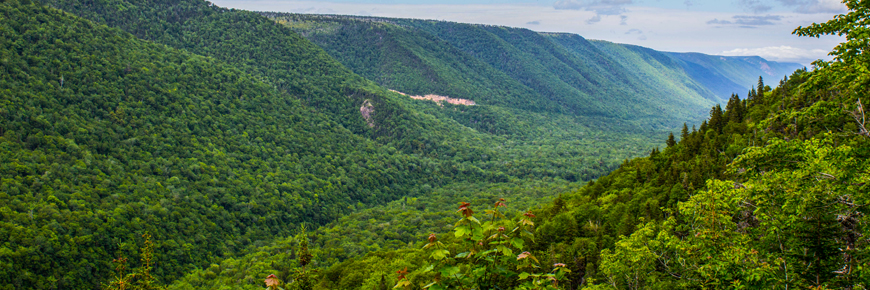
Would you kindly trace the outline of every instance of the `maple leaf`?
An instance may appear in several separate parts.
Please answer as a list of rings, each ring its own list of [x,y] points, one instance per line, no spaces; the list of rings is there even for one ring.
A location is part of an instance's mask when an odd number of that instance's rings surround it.
[[[281,282],[274,274],[270,274],[264,281],[267,287],[273,287],[280,286]]]
[[[524,252],[523,252],[517,256],[517,260],[521,260],[527,258],[531,255],[528,251]]]
[[[467,218],[472,216],[473,212],[470,207],[470,203],[464,202],[462,202],[457,211],[460,212]]]
[[[398,279],[399,280],[407,279],[405,275],[409,273],[407,270],[407,267],[406,267],[402,270],[396,271],[397,274],[399,274]]]

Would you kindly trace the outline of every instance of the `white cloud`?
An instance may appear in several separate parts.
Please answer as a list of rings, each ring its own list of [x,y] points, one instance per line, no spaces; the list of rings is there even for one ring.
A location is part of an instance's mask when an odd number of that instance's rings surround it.
[[[806,64],[819,58],[831,59],[828,57],[824,57],[828,51],[820,49],[806,49],[782,45],[784,46],[773,46],[757,48],[739,48],[721,52],[722,55],[731,56],[759,56],[766,59],[774,61],[795,62]]]
[[[626,12],[625,6],[633,3],[633,0],[561,0],[554,3],[553,8],[557,10],[578,10],[593,11],[597,14],[585,22],[588,24],[594,24],[602,21],[602,16],[620,15],[621,23],[625,23],[627,17],[621,14]]]
[[[824,13],[828,14],[835,13],[844,13],[847,9],[845,5],[839,0],[776,0],[786,7],[794,7],[795,12],[808,14],[817,13]]]
[[[720,27],[723,25],[736,25],[741,28],[756,28],[756,26],[767,25],[776,25],[781,19],[782,21],[782,16],[776,15],[756,16],[750,15],[736,15],[731,18],[735,21],[724,20],[720,20],[716,18],[705,23],[712,25],[717,25]]]
[[[624,6],[627,5],[632,4],[633,0],[562,0],[554,3],[554,8],[558,10],[579,10],[594,11],[600,15],[617,15],[621,14],[625,11]]]
[[[770,11],[773,7],[769,5],[764,4],[761,0],[739,0],[738,3],[745,11],[756,13],[762,13]],[[791,0],[784,0],[789,1]]]
[[[596,15],[586,21],[587,24],[592,24],[597,23],[601,21],[601,17],[600,15]]]
[[[799,62],[805,64],[818,58],[824,58],[827,52],[844,38],[835,36],[824,36],[820,38],[798,37],[790,33],[798,26],[805,26],[815,22],[825,22],[833,17],[829,14],[811,14],[777,11],[775,16],[760,15],[735,18],[735,11],[722,11],[688,10],[682,7],[671,9],[641,6],[637,4],[625,6],[622,14],[616,17],[609,17],[585,10],[556,9],[552,5],[508,4],[396,4],[346,3],[280,0],[212,0],[216,5],[256,11],[274,11],[306,13],[354,14],[364,10],[373,16],[441,20],[467,23],[497,25],[527,28],[535,31],[575,33],[589,39],[599,39],[614,42],[641,45],[657,50],[680,52],[695,52],[714,54],[733,50],[737,47],[770,47],[787,46],[804,50],[813,54],[808,60],[796,59],[776,59]],[[762,29],[743,29],[748,24],[764,25]],[[643,30],[643,34],[636,33],[624,34],[631,29]],[[585,25],[588,20],[597,21],[594,25]],[[701,1],[694,1],[696,6],[700,6]],[[777,57],[771,53],[763,56]]]

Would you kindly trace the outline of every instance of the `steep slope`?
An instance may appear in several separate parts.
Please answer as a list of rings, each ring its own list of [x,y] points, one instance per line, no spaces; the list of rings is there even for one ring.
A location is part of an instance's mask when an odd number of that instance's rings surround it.
[[[92,289],[108,279],[112,258],[123,256],[135,260],[142,233],[152,233],[157,264],[153,273],[168,283],[189,271],[241,254],[289,235],[299,224],[322,225],[354,210],[380,205],[410,195],[426,195],[450,183],[515,183],[538,182],[559,184],[595,178],[617,166],[622,159],[649,150],[649,137],[638,135],[613,135],[590,129],[576,120],[564,122],[562,130],[534,129],[544,137],[527,141],[486,135],[439,116],[445,111],[464,111],[458,106],[416,102],[386,90],[348,71],[306,40],[254,13],[219,9],[196,1],[164,3],[54,1],[55,5],[128,29],[159,43],[142,40],[126,32],[27,1],[7,1],[0,4],[0,60],[3,64],[0,79],[0,231],[4,244],[0,245],[0,287],[12,289],[51,288]],[[284,53],[271,62],[243,42],[256,43],[249,31],[274,32],[278,42],[257,44]],[[372,104],[374,127],[360,113],[361,104]],[[536,192],[543,198],[552,192]]]
[[[525,97],[534,94],[531,89],[517,82],[505,74],[424,31],[408,29],[390,22],[378,19],[357,19],[348,17],[276,13],[261,13],[289,27],[324,49],[337,60],[355,72],[388,88],[414,95],[437,94],[472,100],[479,104],[502,105],[512,104],[517,108],[539,111],[559,109],[554,107],[545,107],[536,100]]]
[[[670,53],[666,53],[681,63],[687,73],[721,97],[726,97],[733,93],[742,93],[749,90],[744,84],[752,84],[760,76],[767,80],[778,81],[804,66],[796,63],[784,63],[768,61],[759,57],[716,56],[697,53]]]
[[[812,84],[807,81],[830,71],[798,71],[783,81],[783,85],[763,92],[751,100],[730,99],[724,111],[718,104],[710,110],[710,118],[697,128],[683,130],[680,142],[669,137],[668,147],[642,158],[627,160],[615,171],[524,215],[535,225],[534,238],[500,240],[502,233],[518,238],[514,231],[492,228],[489,218],[495,219],[501,200],[480,200],[458,197],[457,202],[470,202],[476,207],[492,205],[480,227],[486,234],[469,235],[470,205],[462,203],[456,224],[444,226],[441,234],[434,234],[405,249],[385,249],[332,266],[319,272],[317,287],[324,289],[376,288],[407,282],[414,286],[498,286],[503,289],[526,289],[534,283],[553,285],[551,278],[563,289],[688,288],[731,288],[735,285],[761,289],[793,287],[864,287],[868,282],[865,266],[868,240],[859,238],[868,234],[867,219],[862,212],[870,198],[870,137],[864,117],[867,101],[858,101],[855,95],[831,93],[830,83]],[[295,247],[290,240],[227,265],[245,265],[261,276],[283,268],[285,273],[298,268],[284,249]],[[233,271],[222,273],[216,264],[217,272],[197,271],[172,289],[189,289],[212,282],[225,283],[244,289],[255,289],[259,284],[234,282]],[[522,260],[532,257],[542,265],[531,271]],[[527,223],[520,217],[511,220],[517,224]]]
[[[710,104],[686,104],[679,102],[672,102],[689,108],[689,110],[678,110],[670,105],[662,106],[674,100],[666,95],[644,95],[633,88],[622,84],[621,80],[612,80],[593,73],[588,65],[563,48],[547,40],[541,35],[530,30],[491,26],[485,26],[439,22],[412,21],[411,24],[446,40],[460,49],[480,59],[539,92],[545,98],[565,108],[568,114],[588,116],[601,116],[629,120],[641,120],[649,123],[663,115],[681,120],[689,119],[695,117],[692,107],[701,108],[706,107]]]
[[[710,105],[723,102],[731,96],[756,83],[758,76],[779,78],[798,68],[796,64],[770,62],[756,57],[724,57],[690,53],[661,52],[642,47],[587,40],[578,35],[561,33],[535,33],[527,30],[503,27],[420,20],[330,15],[314,15],[262,12],[260,13],[298,32],[324,49],[350,69],[387,87],[414,94],[434,93],[474,100],[479,104],[536,113],[600,117],[612,121],[631,121],[636,125],[658,124],[664,119],[694,122],[691,116],[703,116]],[[511,114],[493,109],[490,115]],[[462,123],[474,127],[473,123]]]
[[[473,149],[476,145],[463,142],[463,137],[473,133],[463,127],[418,115],[394,99],[396,95],[392,94],[348,70],[315,45],[293,32],[253,12],[225,9],[200,0],[171,1],[142,1],[112,0],[96,3],[77,0],[43,1],[47,4],[88,19],[127,31],[141,38],[224,61],[262,79],[279,90],[326,114],[329,118],[355,133],[407,152],[413,152],[416,147],[411,141],[421,142],[444,157],[481,155],[486,153]],[[359,110],[367,101],[373,109],[373,122],[366,121]],[[452,146],[444,146],[447,139]],[[465,152],[456,152],[460,148]]]
[[[263,14],[297,31],[326,50],[351,69],[388,87],[397,87],[420,93],[437,93],[475,100],[479,104],[539,113],[602,118],[602,122],[628,121],[646,128],[656,128],[665,123],[672,127],[684,121],[696,121],[701,110],[714,103],[694,93],[690,94],[653,88],[626,70],[586,43],[593,50],[590,55],[577,53],[551,41],[545,36],[528,30],[445,22],[346,16],[322,16],[264,12]],[[681,110],[688,107],[698,109],[688,112]],[[575,42],[586,42],[578,37]]]
[[[639,46],[613,43],[605,41],[596,40],[591,42],[612,58],[624,65],[656,87],[678,86],[681,92],[692,91],[696,92],[707,98],[721,103],[733,94],[743,94],[756,84],[759,76],[769,80],[780,80],[803,66],[795,63],[782,63],[765,60],[759,57],[740,57],[708,55],[699,53],[683,53],[661,52]]]
[[[154,272],[168,281],[195,267],[225,257],[279,236],[288,235],[298,223],[322,224],[350,211],[350,205],[376,204],[395,199],[425,183],[436,187],[449,180],[482,177],[483,172],[471,166],[407,155],[357,135],[325,115],[250,75],[220,61],[140,40],[120,30],[111,29],[41,5],[7,1],[0,5],[0,35],[0,59],[3,63],[0,81],[0,232],[3,242],[0,249],[0,287],[12,289],[60,288],[71,289],[94,289],[108,277],[113,256],[136,256],[138,236],[147,231],[155,236],[157,260],[162,260]]]

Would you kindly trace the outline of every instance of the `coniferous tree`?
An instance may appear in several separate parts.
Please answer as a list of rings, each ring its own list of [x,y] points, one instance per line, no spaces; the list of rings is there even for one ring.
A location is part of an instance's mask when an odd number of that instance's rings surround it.
[[[686,140],[688,136],[689,132],[688,128],[686,123],[685,122],[681,131],[681,140]]]
[[[676,145],[677,143],[674,136],[672,132],[670,132],[668,138],[666,142],[667,146],[668,147],[672,147]]]
[[[730,122],[737,123],[742,122],[743,118],[744,110],[742,102],[736,94],[732,94],[732,95],[728,102],[726,106],[725,115],[725,123]]]
[[[757,90],[757,94],[758,92],[759,96],[763,96],[763,95],[765,91],[765,86],[763,80],[764,79],[760,76],[759,75]]]
[[[724,119],[723,112],[720,105],[716,104],[710,111],[709,125],[710,129],[713,129],[717,133],[721,133],[722,129],[727,121]]]
[[[753,105],[756,100],[758,96],[757,95],[756,88],[753,87],[748,93],[747,96],[747,107]]]

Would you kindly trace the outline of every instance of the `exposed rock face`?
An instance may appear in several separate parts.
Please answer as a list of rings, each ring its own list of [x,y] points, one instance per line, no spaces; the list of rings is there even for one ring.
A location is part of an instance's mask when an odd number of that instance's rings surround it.
[[[436,95],[434,94],[429,94],[422,96],[410,96],[407,94],[394,90],[390,90],[390,91],[398,93],[402,95],[407,96],[413,99],[422,100],[426,100],[433,101],[440,104],[445,101],[451,104],[460,105],[473,106],[477,104],[472,100],[456,98],[451,98],[447,96]]]
[[[362,116],[366,121],[369,127],[374,127],[375,125],[372,115],[374,111],[374,106],[372,105],[370,100],[366,99],[360,108],[360,112]]]

